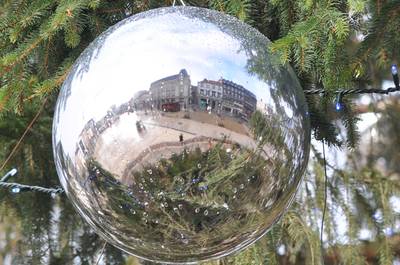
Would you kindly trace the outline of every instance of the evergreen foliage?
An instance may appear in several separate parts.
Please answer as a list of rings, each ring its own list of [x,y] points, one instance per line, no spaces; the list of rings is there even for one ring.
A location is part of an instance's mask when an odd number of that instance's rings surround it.
[[[5,160],[46,98],[45,108],[7,166],[18,165],[22,182],[50,186],[58,185],[51,155],[51,120],[57,92],[76,58],[93,39],[110,26],[133,14],[162,6],[170,6],[173,0],[56,0],[1,0],[0,5],[0,163]],[[394,258],[400,256],[399,242],[392,233],[400,217],[393,209],[392,198],[400,195],[399,175],[400,167],[399,147],[400,108],[396,98],[382,111],[375,129],[380,139],[365,145],[370,155],[365,163],[359,163],[360,157],[355,156],[343,171],[329,164],[328,205],[325,227],[325,244],[322,253],[319,238],[319,229],[323,206],[323,163],[321,154],[314,148],[314,155],[296,202],[279,223],[255,245],[238,255],[207,264],[321,264],[321,257],[328,264],[393,264]],[[316,87],[331,91],[341,88],[379,86],[382,79],[388,78],[390,65],[400,60],[400,1],[393,0],[187,0],[185,4],[215,9],[237,17],[255,27],[273,41],[271,48],[281,59],[282,63],[291,63],[299,77],[304,89]],[[7,243],[4,249],[0,248],[0,259],[8,253],[15,253],[14,264],[95,264],[98,253],[102,247],[102,241],[77,215],[65,197],[51,201],[47,195],[26,192],[15,197],[4,191],[0,191],[0,229]],[[348,100],[345,110],[339,114],[333,112],[333,97],[307,96],[314,137],[336,147],[341,146],[356,148],[358,139],[356,108]],[[105,255],[106,264],[140,264],[134,259],[107,245]],[[375,250],[372,259],[366,251],[367,243],[359,239],[360,231],[367,228],[371,231]],[[346,242],[338,240],[337,214],[342,216],[347,225]],[[276,249],[285,245],[285,253],[281,256]],[[384,171],[378,162],[380,157],[385,163]],[[16,223],[9,227],[2,223]],[[339,134],[344,131],[345,138]]]

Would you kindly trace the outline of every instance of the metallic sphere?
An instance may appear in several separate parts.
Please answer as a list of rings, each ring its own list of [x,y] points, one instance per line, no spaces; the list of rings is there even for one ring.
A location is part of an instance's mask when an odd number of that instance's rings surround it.
[[[293,200],[306,166],[309,153],[310,127],[304,95],[297,79],[291,68],[281,64],[269,49],[270,41],[253,28],[231,17],[215,11],[192,7],[169,7],[149,11],[127,18],[100,35],[79,57],[62,87],[55,111],[53,129],[54,156],[59,178],[70,200],[83,217],[105,241],[131,254],[147,260],[170,263],[190,263],[224,256],[252,244],[277,222]]]

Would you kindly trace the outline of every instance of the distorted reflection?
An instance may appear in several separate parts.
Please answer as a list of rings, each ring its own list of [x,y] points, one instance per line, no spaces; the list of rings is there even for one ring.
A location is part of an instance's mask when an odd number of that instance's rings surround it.
[[[307,161],[309,145],[309,127],[304,98],[297,80],[291,69],[278,64],[268,50],[269,41],[254,29],[232,18],[210,10],[188,7],[175,7],[153,10],[130,18],[110,29],[100,37],[81,55],[63,86],[55,113],[53,139],[56,165],[61,182],[80,214],[109,242],[130,253],[149,260],[168,262],[191,262],[220,257],[251,244],[278,220],[293,198]]]

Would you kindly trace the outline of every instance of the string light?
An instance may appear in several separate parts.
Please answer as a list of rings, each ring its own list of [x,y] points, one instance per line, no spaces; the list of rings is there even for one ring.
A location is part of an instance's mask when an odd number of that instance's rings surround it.
[[[393,64],[391,68],[392,74],[393,75],[397,75],[398,73],[398,69],[396,64]]]
[[[354,94],[391,94],[389,93],[400,91],[400,88],[398,72],[398,68],[396,64],[391,65],[391,72],[393,80],[395,87],[391,87],[386,89],[374,89],[376,88],[368,89],[348,89],[332,91],[327,91],[324,89],[312,89],[304,90],[305,95],[313,95],[320,94],[318,95],[334,94],[336,95],[335,106],[335,110],[339,112],[344,109],[343,97],[347,95]]]
[[[338,110],[338,112],[342,110],[344,107],[343,101],[343,97],[342,93],[338,93],[336,99],[335,108],[337,112]]]
[[[11,190],[12,193],[18,193],[22,190],[18,187],[13,187]]]
[[[394,83],[397,89],[400,89],[399,80],[398,72],[398,68],[396,64],[393,64],[391,68],[392,75]]]

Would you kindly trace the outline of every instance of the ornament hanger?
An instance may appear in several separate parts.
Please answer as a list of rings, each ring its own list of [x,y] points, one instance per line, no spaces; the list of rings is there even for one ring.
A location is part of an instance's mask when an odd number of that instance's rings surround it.
[[[179,0],[182,6],[186,6],[186,5],[183,0]],[[174,0],[173,3],[172,7],[173,6],[177,5],[176,4],[176,0]]]

